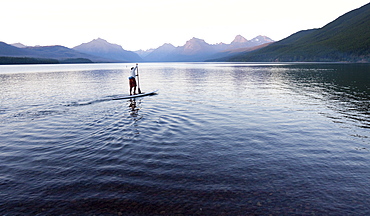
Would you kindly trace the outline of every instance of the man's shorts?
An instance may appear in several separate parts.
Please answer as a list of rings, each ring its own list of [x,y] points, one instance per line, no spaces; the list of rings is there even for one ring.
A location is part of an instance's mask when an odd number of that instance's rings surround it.
[[[130,88],[135,87],[137,86],[136,81],[136,79],[134,78],[129,78],[129,82]]]

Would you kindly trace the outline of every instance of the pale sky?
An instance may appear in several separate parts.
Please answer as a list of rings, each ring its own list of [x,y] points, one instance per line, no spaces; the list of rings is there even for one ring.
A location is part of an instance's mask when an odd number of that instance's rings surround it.
[[[0,0],[0,26],[1,30],[0,41],[10,44],[19,42],[29,46],[63,45],[70,48],[100,37],[111,43],[121,45],[124,49],[132,51],[142,49],[156,48],[166,43],[171,43],[176,46],[181,46],[193,37],[203,39],[208,43],[213,44],[221,42],[229,43],[239,34],[249,40],[259,35],[265,35],[274,40],[280,40],[300,30],[322,27],[345,13],[367,4],[370,0],[220,0],[106,0],[102,1],[68,0]]]

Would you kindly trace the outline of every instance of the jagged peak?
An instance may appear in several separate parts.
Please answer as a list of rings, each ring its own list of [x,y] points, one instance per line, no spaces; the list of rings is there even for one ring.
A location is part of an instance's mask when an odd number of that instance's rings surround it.
[[[262,41],[260,40],[267,42],[274,42],[272,39],[266,36],[262,35],[259,35],[257,36],[250,41]]]
[[[108,41],[99,37],[100,38],[94,39],[90,42],[94,42],[97,43],[95,42],[100,43],[109,43],[110,44]]]
[[[204,39],[201,39],[194,37],[188,41],[186,42],[202,42],[206,43]]]
[[[175,46],[170,43],[164,43],[163,45],[157,48],[157,49],[164,50],[171,50],[177,48]]]
[[[21,43],[14,43],[10,45],[17,47],[18,48],[26,48],[27,46]]]
[[[233,41],[231,42],[234,43],[243,43],[248,42],[248,40],[242,36],[241,35],[237,35]]]
[[[82,43],[82,44],[75,47],[73,47],[78,49],[84,47],[84,48],[93,49],[99,49],[97,48],[104,49],[110,49],[112,48],[118,50],[124,49],[121,46],[116,44],[110,43],[106,40],[99,37],[100,38],[94,39],[91,41],[86,43]]]
[[[175,46],[170,43],[165,43],[161,46],[164,47],[173,47]]]

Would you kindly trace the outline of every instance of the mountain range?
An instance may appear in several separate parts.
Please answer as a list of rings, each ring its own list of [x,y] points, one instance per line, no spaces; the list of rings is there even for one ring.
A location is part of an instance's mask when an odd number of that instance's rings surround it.
[[[250,40],[246,39],[238,34],[230,44],[221,43],[215,44],[209,44],[202,39],[196,38],[189,39],[183,46],[174,47],[172,44],[166,43],[156,49],[133,51],[124,50],[120,45],[110,43],[103,39],[99,38],[75,47],[71,49],[63,46],[44,46],[28,47],[19,43],[10,45],[0,41],[0,64],[39,63],[80,63],[103,62],[167,62],[210,61],[271,62],[278,61],[282,62],[313,61],[325,61],[370,62],[370,3],[345,14],[321,28],[300,31],[282,40],[276,42],[265,36],[258,36]]]
[[[143,56],[143,60],[149,62],[187,62],[191,61],[196,62],[204,61],[211,58],[225,54],[227,52],[232,50],[236,52],[240,52],[245,51],[240,49],[255,47],[264,44],[272,43],[273,40],[265,36],[258,36],[249,41],[240,35],[237,35],[233,41],[229,44],[220,43],[216,44],[209,44],[202,39],[197,38],[193,38],[189,40],[182,46],[176,47],[171,44],[167,43],[161,46],[154,50],[150,51],[150,53],[145,56]]]
[[[115,44],[112,44],[103,39],[99,38],[97,39],[90,41],[92,42],[84,43],[82,44],[73,48],[73,50],[95,56],[101,57],[112,60],[112,61],[121,62],[138,62],[142,61],[142,59],[139,55],[134,52],[125,50],[119,45]]]
[[[81,63],[104,62],[112,62],[111,60],[79,52],[75,50],[62,46],[41,46],[31,47],[23,46],[20,44],[10,45],[0,41],[0,63],[4,64],[31,63]],[[24,48],[18,48],[22,46]]]
[[[192,38],[183,46],[176,47],[167,43],[155,49],[144,51],[140,50],[135,52],[125,50],[119,45],[110,43],[103,39],[99,38],[72,48],[72,49],[61,46],[41,46],[29,47],[19,43],[10,45],[0,41],[0,64],[11,63],[17,64],[22,62],[29,63],[81,63],[104,62],[112,63],[117,62],[165,62],[202,61],[221,55],[226,51],[253,47],[259,45],[274,42],[266,36],[259,36],[250,40],[246,39],[239,34],[230,44],[221,43],[212,45],[207,43],[202,39]]]

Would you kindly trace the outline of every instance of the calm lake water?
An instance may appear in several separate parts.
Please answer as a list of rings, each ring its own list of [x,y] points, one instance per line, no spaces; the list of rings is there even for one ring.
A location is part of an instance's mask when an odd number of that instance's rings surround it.
[[[282,64],[160,63],[154,64],[139,64],[140,85],[142,91],[159,90],[157,95],[131,100],[111,100],[128,94],[129,68],[135,64],[47,65],[0,66],[0,215],[230,215],[370,215],[370,64]]]

